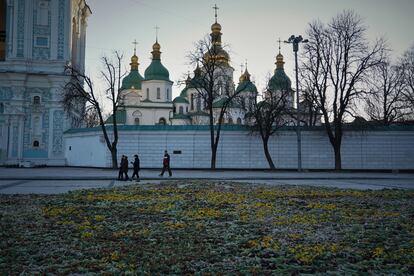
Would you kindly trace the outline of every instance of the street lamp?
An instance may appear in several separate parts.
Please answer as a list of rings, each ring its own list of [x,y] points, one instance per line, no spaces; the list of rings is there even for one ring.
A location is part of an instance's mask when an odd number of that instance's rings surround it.
[[[306,39],[304,40],[301,35],[297,36],[291,35],[289,39],[283,42],[288,43],[289,43],[293,45],[293,51],[295,55],[295,60],[296,82],[296,98],[297,110],[296,114],[297,118],[296,128],[297,136],[298,160],[298,171],[302,171],[302,167],[301,148],[301,138],[299,112],[299,103],[298,72],[298,67],[297,54],[299,47],[299,43],[306,43],[309,41]]]

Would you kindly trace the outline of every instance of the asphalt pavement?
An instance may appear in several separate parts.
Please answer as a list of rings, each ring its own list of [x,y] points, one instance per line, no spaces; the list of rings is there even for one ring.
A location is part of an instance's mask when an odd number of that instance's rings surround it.
[[[159,176],[160,170],[144,169],[140,171],[141,183],[149,183],[158,184],[165,180],[180,180],[199,179],[233,181],[251,183],[261,183],[271,185],[303,185],[323,187],[332,187],[348,189],[368,190],[391,189],[414,189],[414,173],[370,172],[351,172],[347,171],[341,172],[328,171],[316,172],[309,172],[256,170],[252,171],[246,170],[173,170],[173,176],[169,177],[167,173],[163,177]],[[97,188],[108,188],[139,183],[135,181],[120,181],[116,179],[118,174],[116,170],[96,168],[55,167],[33,168],[10,168],[0,167],[0,194],[54,194],[67,192],[73,190]]]

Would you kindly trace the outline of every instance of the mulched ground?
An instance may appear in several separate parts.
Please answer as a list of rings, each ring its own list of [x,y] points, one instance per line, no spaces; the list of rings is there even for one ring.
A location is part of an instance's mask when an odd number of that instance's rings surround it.
[[[124,274],[128,275],[143,274],[275,274],[326,273],[347,275],[358,274],[414,274],[414,191],[393,190],[373,191],[363,191],[291,186],[270,186],[223,182],[187,181],[167,181],[159,185],[147,184],[119,188],[78,191],[60,195],[0,195],[0,275],[35,274]]]

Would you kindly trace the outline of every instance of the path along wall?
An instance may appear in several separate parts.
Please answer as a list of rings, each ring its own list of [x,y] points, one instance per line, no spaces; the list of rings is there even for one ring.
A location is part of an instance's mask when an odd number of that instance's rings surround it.
[[[164,149],[170,152],[172,168],[210,168],[210,134],[207,126],[121,126],[119,134],[118,156],[127,155],[132,162],[133,154],[139,154],[142,168],[161,168]],[[393,170],[414,169],[414,130],[413,126],[403,127],[373,128],[364,131],[353,129],[346,130],[343,138],[342,149],[342,165],[344,169],[389,169]],[[261,138],[238,126],[226,126],[222,132],[219,146],[217,152],[217,168],[240,168],[253,169],[268,168],[268,164],[264,155]],[[100,127],[90,129],[71,129],[64,134],[66,163],[71,166],[111,167],[111,155],[105,144]],[[334,169],[334,155],[326,133],[323,128],[311,128],[302,130],[302,163],[304,169]],[[287,169],[297,168],[297,139],[295,129],[286,129],[280,131],[270,139],[269,146],[276,168]]]

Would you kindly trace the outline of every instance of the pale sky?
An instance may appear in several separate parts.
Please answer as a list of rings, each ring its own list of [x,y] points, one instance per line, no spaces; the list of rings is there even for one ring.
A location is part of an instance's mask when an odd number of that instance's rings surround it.
[[[88,21],[86,52],[86,66],[88,74],[95,75],[102,68],[98,58],[105,54],[109,55],[112,50],[119,50],[124,53],[126,65],[129,71],[129,60],[133,53],[133,39],[138,41],[137,52],[140,64],[139,69],[142,76],[150,61],[152,46],[155,41],[155,25],[160,26],[158,40],[161,46],[163,64],[169,71],[171,80],[174,81],[173,96],[177,96],[181,89],[176,84],[188,70],[194,71],[188,64],[187,53],[194,50],[194,43],[211,32],[210,27],[214,20],[214,3],[218,6],[218,21],[222,26],[222,41],[230,46],[229,50],[232,65],[235,69],[234,79],[237,84],[240,73],[240,65],[247,59],[248,69],[260,92],[264,88],[267,74],[272,73],[275,67],[275,57],[278,52],[278,38],[285,40],[292,34],[304,36],[308,23],[316,19],[326,22],[344,9],[353,9],[363,18],[368,29],[368,37],[372,42],[376,37],[384,36],[393,50],[393,55],[395,59],[414,43],[414,0],[261,0],[251,1],[243,0],[233,1],[225,0],[117,0],[86,0],[93,12]],[[294,62],[291,45],[282,44],[282,53],[285,58],[285,71],[291,77],[293,86]]]

